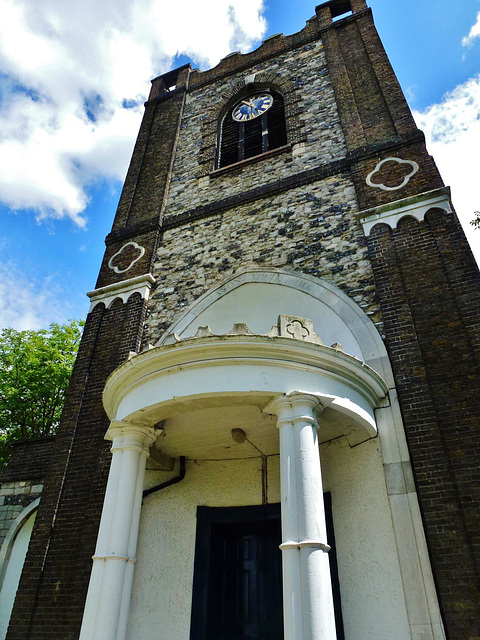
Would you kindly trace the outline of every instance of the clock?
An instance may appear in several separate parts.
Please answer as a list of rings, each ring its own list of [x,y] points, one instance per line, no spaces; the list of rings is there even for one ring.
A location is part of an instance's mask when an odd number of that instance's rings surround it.
[[[232,115],[233,120],[239,122],[246,122],[258,117],[265,113],[273,104],[273,96],[268,93],[261,93],[243,99],[233,108]]]

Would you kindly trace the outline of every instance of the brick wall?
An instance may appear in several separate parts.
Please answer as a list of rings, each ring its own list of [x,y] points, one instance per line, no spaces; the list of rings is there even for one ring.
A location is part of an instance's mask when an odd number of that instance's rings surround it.
[[[9,461],[0,478],[0,547],[3,542],[10,528],[23,509],[40,496],[43,489],[43,483],[52,454],[55,438],[50,436],[45,438],[25,441],[15,443]]]
[[[54,435],[49,437],[20,441],[13,445],[12,453],[7,464],[0,477],[0,483],[22,480],[43,480],[46,474],[50,461],[55,439]]]
[[[478,570],[480,557],[479,510],[480,487],[479,454],[480,397],[479,354],[480,281],[478,271],[453,214],[447,216],[441,211],[432,211],[423,224],[406,217],[394,232],[384,225],[377,225],[370,236],[369,248],[385,325],[386,342],[392,362],[404,420],[424,522],[448,636],[452,640],[474,639],[480,636],[480,616]]]

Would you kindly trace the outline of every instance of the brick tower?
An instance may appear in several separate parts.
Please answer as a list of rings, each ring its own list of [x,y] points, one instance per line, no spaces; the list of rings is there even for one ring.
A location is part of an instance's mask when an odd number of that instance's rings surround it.
[[[105,252],[56,441],[10,621],[7,640],[238,639],[345,640],[476,640],[480,637],[479,564],[479,341],[480,277],[445,186],[418,130],[380,41],[365,0],[331,0],[318,6],[303,30],[291,36],[274,35],[249,54],[232,53],[211,70],[200,72],[187,65],[155,78]]]

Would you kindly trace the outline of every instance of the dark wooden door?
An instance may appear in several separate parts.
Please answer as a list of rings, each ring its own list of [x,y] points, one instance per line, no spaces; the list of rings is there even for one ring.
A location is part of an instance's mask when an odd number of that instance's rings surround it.
[[[257,506],[217,508],[201,506],[197,507],[197,531],[190,640],[283,640],[283,616],[281,554],[279,547],[281,541],[280,504],[270,504]],[[344,636],[330,494],[326,493],[324,497],[328,544],[332,547],[329,554],[337,635],[337,640],[344,640]]]
[[[279,549],[281,539],[279,519],[265,522],[217,523],[213,525],[211,531],[206,624],[206,640],[281,640],[283,636],[281,553]]]

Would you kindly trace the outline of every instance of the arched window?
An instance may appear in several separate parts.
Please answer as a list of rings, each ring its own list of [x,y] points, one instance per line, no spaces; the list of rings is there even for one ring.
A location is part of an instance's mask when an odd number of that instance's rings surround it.
[[[12,525],[4,541],[0,551],[0,640],[5,638],[16,594],[31,536],[39,502],[39,498],[23,510]]]
[[[262,90],[258,89],[236,101],[228,111],[222,121],[219,140],[219,150],[217,164],[219,168],[259,155],[273,149],[279,148],[287,143],[284,106],[283,96],[274,90],[266,89]]]

